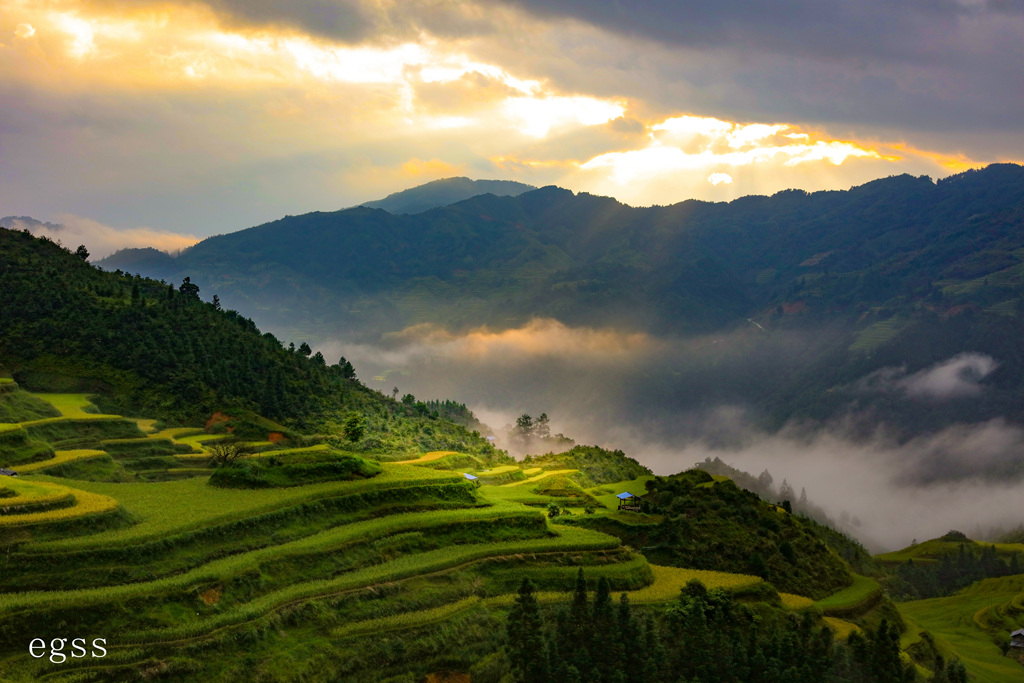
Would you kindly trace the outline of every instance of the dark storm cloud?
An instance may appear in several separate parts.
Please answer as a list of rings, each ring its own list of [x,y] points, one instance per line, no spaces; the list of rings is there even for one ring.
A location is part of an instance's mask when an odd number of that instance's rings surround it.
[[[865,0],[858,2],[843,0],[787,0],[769,3],[751,3],[746,0],[703,0],[681,3],[671,0],[638,0],[629,3],[582,0],[508,0],[540,16],[573,17],[613,31],[651,38],[672,45],[715,47],[725,44],[734,49],[755,50],[764,49],[790,54],[797,53],[827,60],[850,58],[930,60],[946,50],[959,21],[986,15],[1012,17],[1024,14],[1024,5],[1018,2],[959,2],[952,0],[897,2],[889,0]]]
[[[207,0],[207,4],[223,16],[249,24],[265,24],[298,28],[313,34],[347,42],[361,41],[375,32],[375,18],[370,7],[359,0],[300,0],[284,3],[274,0]]]
[[[1024,3],[952,0],[897,2],[890,1],[788,0],[772,3],[752,3],[735,0],[684,3],[650,0],[627,3],[611,2],[508,0],[512,4],[545,19],[573,18],[632,40],[638,52],[649,50],[641,41],[677,52],[679,56],[658,66],[656,79],[635,79],[636,95],[660,101],[666,106],[688,107],[709,114],[826,122],[854,122],[879,126],[910,126],[946,130],[994,129],[1017,130],[1024,113],[1024,82],[1019,65],[1024,62]],[[658,93],[642,91],[647,83],[658,83]]]

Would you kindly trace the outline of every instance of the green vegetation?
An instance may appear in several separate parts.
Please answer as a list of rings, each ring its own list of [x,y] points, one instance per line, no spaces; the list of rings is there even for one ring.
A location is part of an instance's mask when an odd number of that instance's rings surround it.
[[[618,537],[631,546],[640,548],[651,561],[659,564],[761,576],[780,590],[816,598],[824,597],[848,585],[852,581],[847,564],[813,532],[815,523],[808,519],[797,518],[759,499],[756,494],[739,489],[730,481],[716,481],[702,470],[692,470],[666,479],[659,477],[648,482],[643,504],[644,512],[663,517],[658,523],[640,518],[635,523],[603,516],[572,517],[568,522],[595,528]]]
[[[313,462],[266,463],[259,460],[250,459],[236,462],[229,466],[216,469],[210,477],[209,483],[215,486],[229,488],[246,488],[251,489],[295,486],[325,481],[356,479],[372,477],[381,471],[380,465],[352,455],[328,456]]]
[[[523,459],[524,466],[539,466],[549,470],[576,470],[580,472],[577,482],[585,487],[589,487],[632,479],[653,474],[649,469],[641,465],[634,459],[627,456],[621,451],[611,451],[595,446],[576,446],[569,450],[556,454],[549,453],[541,456],[528,456]]]
[[[882,599],[882,590],[878,582],[871,578],[853,574],[853,582],[850,586],[815,603],[826,615],[843,618],[862,615]]]
[[[18,391],[18,385],[9,380],[2,385],[3,389],[0,393],[0,423],[14,423],[59,416],[60,412],[48,402],[40,400],[26,392]],[[4,378],[0,378],[1,383]]]
[[[516,462],[481,438],[481,425],[464,405],[449,401],[395,400],[363,387],[346,358],[331,365],[306,344],[287,347],[239,315],[200,301],[198,285],[187,278],[180,286],[98,271],[54,243],[0,230],[1,375],[0,403],[0,464],[18,467],[22,476],[0,484],[0,680],[417,680],[448,670],[495,682],[545,670],[555,680],[735,680],[852,682],[910,680],[912,669],[899,652],[900,617],[881,589],[895,582],[851,574],[846,557],[862,572],[872,568],[856,543],[737,487],[725,472],[658,477],[623,453],[585,445]],[[961,650],[971,672],[995,665],[990,650],[1024,610],[1020,587],[1008,579],[998,585],[974,584],[956,597],[957,608],[905,603],[910,627],[903,643],[920,667],[959,682],[953,660]],[[708,324],[747,309],[746,268],[768,297],[806,296],[842,308],[840,289],[825,272],[794,276],[807,266],[757,264],[740,252],[732,275],[713,259],[672,265],[673,301],[651,300]],[[563,277],[574,251],[533,237],[501,246],[503,257],[537,245],[541,254],[506,272],[509,283],[531,282],[561,305],[578,289]],[[107,633],[110,657],[55,664],[25,653],[27,640]],[[566,227],[589,220],[570,211],[577,200],[548,189],[525,201],[544,201]],[[898,334],[870,348],[881,358],[931,323],[911,315]],[[501,209],[503,199],[471,200],[448,227],[456,233],[472,224],[479,209]],[[1002,546],[963,555],[963,567],[1014,561],[1011,548]],[[424,264],[420,305],[450,276]],[[522,416],[523,436],[548,439],[546,419]],[[701,225],[718,224],[704,208],[692,207],[695,245],[701,246]],[[592,286],[595,303],[624,281],[612,272]],[[616,494],[625,490],[641,496],[640,511],[618,511]],[[582,198],[588,210],[634,211],[596,198]],[[904,313],[878,310],[863,320],[862,328]],[[972,297],[984,289],[946,284],[952,297]],[[485,271],[500,262],[482,246],[474,251]],[[942,567],[945,559],[916,553],[923,567]],[[377,273],[382,287],[401,286],[389,270]],[[970,605],[973,626],[950,625]],[[862,351],[852,351],[861,374],[870,368]],[[361,267],[362,259],[345,259],[338,271]],[[395,299],[395,310],[412,310],[404,294]],[[823,260],[828,246],[804,244]],[[849,637],[847,644],[833,644],[832,629]],[[611,590],[629,594],[615,610]],[[697,301],[705,287],[715,291],[714,301]],[[1003,311],[998,326],[1020,322]],[[594,274],[582,264],[572,278]],[[498,231],[509,215],[496,211]],[[363,210],[368,220],[391,220]]]
[[[49,393],[38,400],[5,390],[0,401],[0,423],[22,423],[28,441],[47,441],[61,450],[101,447],[98,441],[143,437],[136,423],[118,418],[117,414],[163,420],[169,427],[198,427],[253,442],[270,441],[269,436],[290,439],[299,434],[317,434],[348,451],[414,457],[433,450],[454,450],[494,461],[503,457],[477,433],[440,417],[437,411],[420,411],[372,391],[357,381],[350,362],[329,365],[320,354],[308,354],[259,331],[250,319],[201,301],[190,281],[175,289],[162,282],[98,270],[51,241],[0,228],[0,286],[6,294],[0,301],[0,318],[6,322],[0,334],[0,358],[20,386]],[[16,453],[2,452],[9,464],[43,458],[48,453],[25,441]],[[345,419],[356,414],[362,428],[355,439],[344,428]],[[77,433],[78,443],[58,443],[59,433]],[[189,434],[180,443],[201,444],[200,435]],[[90,432],[79,429],[86,419],[98,425]],[[100,424],[115,424],[105,433]]]
[[[952,531],[943,537],[916,544],[902,550],[879,555],[876,559],[885,565],[892,577],[889,582],[890,591],[899,599],[910,600],[950,595],[982,579],[1016,575],[1024,571],[1024,543],[983,544],[972,541],[960,532]]]
[[[1021,664],[1003,655],[1011,626],[1020,627],[1019,617],[1024,593],[1024,577],[1018,576],[981,581],[953,596],[900,603],[898,608],[910,627],[904,637],[904,645],[909,651],[923,641],[942,654],[955,653],[965,665],[971,680],[980,683],[1001,683],[1005,681],[1018,680],[1021,676]]]
[[[834,644],[832,629],[813,612],[805,612],[794,620],[785,610],[760,603],[755,610],[720,589],[707,589],[700,581],[690,581],[665,611],[636,618],[631,600],[624,595],[615,606],[606,580],[600,579],[591,605],[582,568],[569,607],[546,617],[529,579],[523,581],[508,617],[506,650],[513,680],[527,682],[582,680],[624,681],[639,676],[652,682],[702,680],[741,683],[782,680],[804,683],[855,681],[890,683],[915,680],[914,664],[902,661],[898,633],[884,622],[866,638],[852,635],[848,645]]]

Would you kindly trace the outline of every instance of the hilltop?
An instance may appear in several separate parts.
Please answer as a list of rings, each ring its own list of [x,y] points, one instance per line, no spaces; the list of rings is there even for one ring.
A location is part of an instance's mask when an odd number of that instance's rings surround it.
[[[465,177],[453,177],[434,181],[412,188],[393,193],[383,199],[362,203],[362,207],[381,209],[394,214],[415,214],[434,208],[450,205],[479,195],[490,194],[497,196],[516,196],[528,191],[536,189],[536,187],[515,181],[501,180],[475,180]]]

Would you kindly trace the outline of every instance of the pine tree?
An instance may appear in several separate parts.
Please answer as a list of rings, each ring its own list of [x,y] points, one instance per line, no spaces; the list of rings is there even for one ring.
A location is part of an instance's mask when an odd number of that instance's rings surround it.
[[[551,677],[543,632],[543,622],[536,599],[532,583],[528,579],[524,579],[521,585],[515,602],[509,614],[507,628],[509,657],[515,673],[516,680],[525,683],[548,683]]]
[[[568,654],[571,662],[581,672],[590,670],[590,656],[589,647],[591,643],[591,614],[588,608],[587,585],[583,570],[581,567],[578,572],[572,601],[570,607],[567,624],[568,628],[567,643],[569,650]]]
[[[593,653],[595,666],[604,672],[610,672],[616,665],[619,658],[617,649],[618,641],[615,631],[615,623],[614,612],[611,601],[610,586],[606,577],[600,577],[598,584],[592,612],[591,631],[592,641],[589,649]]]

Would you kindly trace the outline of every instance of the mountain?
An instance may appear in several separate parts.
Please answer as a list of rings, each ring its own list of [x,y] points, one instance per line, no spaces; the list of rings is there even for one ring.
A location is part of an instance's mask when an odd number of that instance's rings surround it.
[[[390,194],[384,199],[368,202],[360,205],[369,208],[381,209],[394,214],[416,214],[433,208],[445,206],[482,194],[492,194],[498,196],[516,196],[536,188],[530,185],[508,180],[474,180],[464,177],[453,177],[434,181],[409,189]]]
[[[1014,342],[1024,334],[1024,166],[998,164],[939,180],[904,175],[877,180],[849,190],[810,193],[794,190],[718,203],[691,200],[667,207],[633,208],[609,198],[547,187],[512,197],[482,195],[414,215],[399,215],[365,207],[291,217],[200,242],[173,261],[173,268],[148,274],[178,282],[187,277],[234,309],[251,311],[261,324],[290,338],[371,340],[418,323],[434,323],[457,331],[485,324],[497,330],[520,326],[537,317],[553,318],[568,326],[612,327],[671,339],[710,333],[723,340],[720,350],[744,361],[729,365],[710,358],[694,364],[682,393],[673,372],[651,370],[652,392],[687,406],[742,401],[758,407],[767,425],[776,427],[795,417],[829,419],[851,409],[877,413],[915,433],[959,421],[980,421],[999,416],[1024,421],[1024,363]],[[976,401],[949,400],[928,409],[887,387],[906,387],[912,374],[964,353],[996,358],[999,367],[985,380],[991,389]],[[867,391],[860,380],[886,368],[902,368],[907,379],[876,377]],[[802,334],[797,345],[787,333]]]
[[[209,238],[144,274],[176,280],[188,276],[231,306],[257,311],[263,323],[279,329],[299,317],[303,326],[325,334],[357,330],[379,334],[417,323],[516,325],[535,316],[550,316],[571,324],[619,324],[655,332],[712,330],[781,309],[787,315],[860,315],[871,308],[902,309],[916,302],[947,308],[957,305],[1013,307],[1024,239],[1024,168],[1004,163],[935,182],[926,178],[890,177],[845,191],[807,193],[795,190],[715,204],[693,200],[667,207],[632,208],[607,198],[548,187],[513,197],[481,196],[407,217],[365,207],[293,216],[238,232]]]

